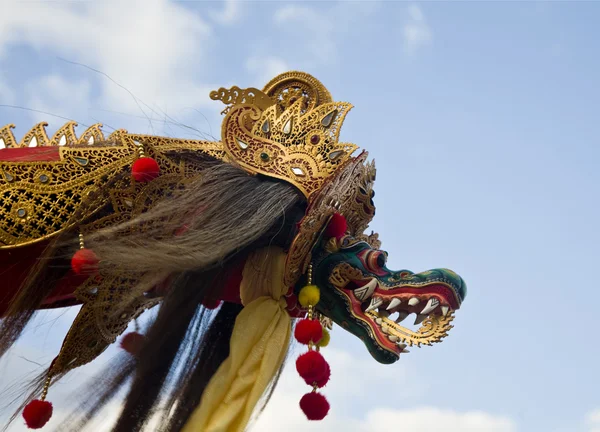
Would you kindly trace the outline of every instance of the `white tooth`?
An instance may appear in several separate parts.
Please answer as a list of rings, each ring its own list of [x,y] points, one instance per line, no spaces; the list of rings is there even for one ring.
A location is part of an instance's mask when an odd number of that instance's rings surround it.
[[[387,310],[390,310],[401,304],[401,300],[396,298],[392,299],[392,300],[387,308]]]
[[[403,353],[410,353],[410,351],[406,349],[404,349],[400,352]]]
[[[406,344],[400,343],[395,344],[399,346],[397,347],[400,348],[400,352],[410,352],[410,351],[406,349]]]
[[[376,308],[382,304],[383,304],[383,299],[381,298],[372,298],[371,301],[370,305],[367,307],[366,312],[368,312]]]
[[[416,318],[414,324],[417,325],[423,322],[427,317],[427,315],[418,314]]]
[[[377,287],[378,283],[376,278],[372,278],[368,283],[361,287],[354,290],[354,293],[357,298],[361,301],[363,301],[368,298],[372,296],[374,292]]]
[[[389,335],[388,338],[389,340],[393,342],[397,342],[399,339],[398,337],[393,335]]]
[[[418,298],[414,297],[410,299],[408,303],[411,306],[415,306],[419,304],[420,302],[420,300]]]
[[[381,328],[382,332],[386,334],[390,333],[389,332],[389,326],[388,326],[385,324],[383,324]]]
[[[447,306],[442,306],[441,308],[443,316],[447,316],[447,315],[449,311],[449,307]]]
[[[398,313],[399,315],[395,322],[398,323],[402,322],[409,314],[408,312],[400,311]]]
[[[381,325],[383,324],[383,320],[380,318],[376,318],[376,320],[375,320],[377,324]]]
[[[428,314],[436,308],[439,304],[439,300],[438,300],[435,298],[431,298],[428,302],[424,309],[421,312],[421,314]]]

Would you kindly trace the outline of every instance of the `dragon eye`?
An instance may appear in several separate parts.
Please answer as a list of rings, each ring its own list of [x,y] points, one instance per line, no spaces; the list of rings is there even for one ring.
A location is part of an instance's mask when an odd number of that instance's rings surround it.
[[[387,256],[384,252],[378,251],[371,251],[367,257],[367,265],[370,270],[376,272],[380,271],[386,264],[387,260]]]
[[[380,253],[377,257],[377,263],[378,267],[383,268],[386,264],[387,258],[384,253]]]

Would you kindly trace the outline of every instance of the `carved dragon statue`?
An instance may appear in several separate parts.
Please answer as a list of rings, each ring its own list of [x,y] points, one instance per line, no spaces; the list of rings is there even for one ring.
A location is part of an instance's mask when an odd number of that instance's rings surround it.
[[[165,431],[243,431],[260,399],[281,369],[292,333],[309,348],[296,362],[297,371],[312,389],[299,403],[309,420],[324,418],[330,406],[318,390],[328,382],[330,370],[322,355],[333,322],[360,338],[378,363],[394,363],[408,348],[442,341],[466,295],[466,283],[451,270],[439,269],[416,274],[408,270],[392,271],[386,267],[387,256],[376,234],[364,234],[375,212],[373,187],[376,169],[365,153],[351,156],[358,146],[339,142],[340,127],[352,105],[334,101],[326,88],[315,78],[299,71],[278,75],[261,90],[233,88],[211,92],[211,98],[226,104],[221,143],[133,134],[120,129],[106,138],[96,124],[77,137],[74,122],[67,123],[49,139],[42,122],[17,142],[9,124],[0,130],[0,269],[4,274],[0,289],[0,356],[13,344],[36,309],[83,305],[59,352],[28,398],[23,414],[30,428],[42,427],[50,418],[52,406],[46,399],[51,385],[71,370],[94,360],[146,309],[161,305],[157,317],[144,334],[130,332],[121,343],[128,353],[111,370],[111,384],[93,394],[81,420],[65,426],[79,431],[130,378],[132,383],[115,431],[141,430],[165,398],[170,409],[161,419]],[[413,331],[399,324],[412,312],[421,328]]]

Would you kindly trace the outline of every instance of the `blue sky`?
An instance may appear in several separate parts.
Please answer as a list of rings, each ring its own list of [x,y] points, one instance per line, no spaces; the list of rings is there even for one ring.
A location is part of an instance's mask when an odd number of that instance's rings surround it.
[[[320,424],[307,424],[296,412],[296,404],[305,389],[290,367],[257,430],[324,431],[342,427],[362,432],[393,426],[408,432],[450,431],[521,432],[600,432],[599,356],[597,307],[600,295],[593,277],[600,264],[599,195],[600,115],[599,4],[594,2],[280,2],[234,3],[149,1],[145,3],[23,2],[0,0],[0,103],[36,109],[90,124],[99,121],[111,128],[184,137],[200,135],[171,123],[171,118],[197,128],[201,134],[219,135],[221,105],[208,99],[210,89],[232,85],[260,87],[275,74],[291,69],[305,70],[322,80],[336,99],[354,103],[341,137],[368,150],[377,163],[377,215],[373,224],[390,256],[390,267],[421,271],[437,267],[450,267],[466,279],[470,291],[449,338],[438,346],[413,350],[395,366],[376,365],[358,340],[336,328],[330,352],[334,377],[326,392],[334,405],[331,417]],[[49,326],[33,326],[0,372],[20,379],[33,367],[18,356],[47,363],[55,353],[75,311],[70,311]],[[29,111],[0,107],[0,124],[15,123],[19,139],[36,121],[47,120],[53,132],[64,120]],[[59,400],[100,366],[77,373],[55,392]],[[138,97],[141,109],[128,92],[98,73],[66,61],[81,63],[102,71]],[[57,313],[40,316],[38,324],[56,318]],[[99,360],[108,361],[114,350]]]

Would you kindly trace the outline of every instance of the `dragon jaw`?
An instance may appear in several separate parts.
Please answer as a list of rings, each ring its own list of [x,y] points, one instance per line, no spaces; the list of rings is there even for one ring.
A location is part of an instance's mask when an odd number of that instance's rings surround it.
[[[408,352],[407,347],[412,346],[430,345],[441,341],[452,327],[451,323],[466,294],[466,285],[460,277],[450,270],[438,269],[416,274],[405,270],[397,272],[387,269],[383,261],[388,256],[383,252],[372,249],[366,242],[359,242],[346,249],[342,249],[329,255],[318,264],[316,273],[320,286],[327,286],[322,292],[321,301],[317,307],[319,311],[362,340],[374,358],[381,363],[395,363],[402,353]],[[398,324],[412,313],[416,314],[415,324],[422,325],[416,332]]]

